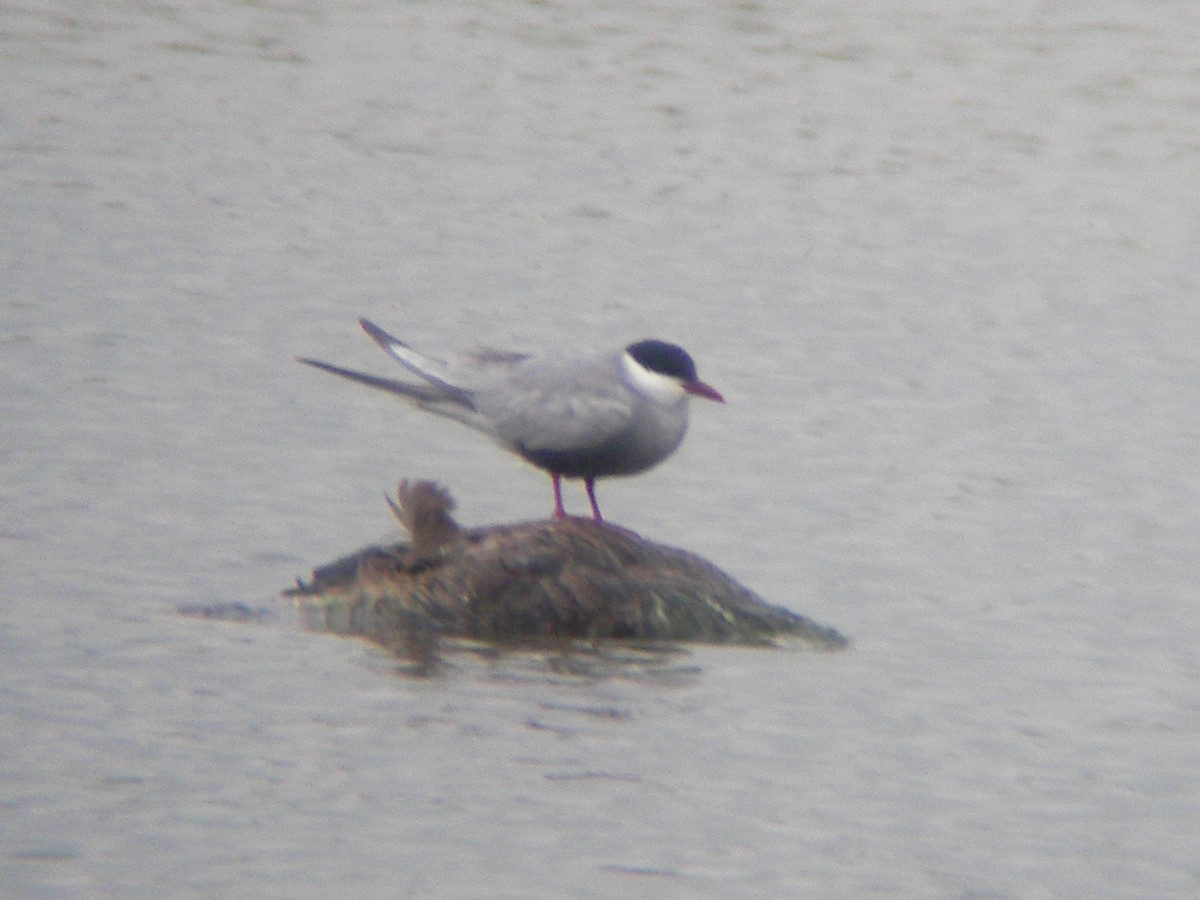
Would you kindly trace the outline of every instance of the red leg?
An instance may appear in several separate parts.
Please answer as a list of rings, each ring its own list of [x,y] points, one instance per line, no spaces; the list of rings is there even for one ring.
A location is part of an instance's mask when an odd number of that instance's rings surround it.
[[[594,488],[594,479],[587,476],[584,480],[587,494],[593,514],[593,518],[595,522],[603,522],[602,517],[595,497]]]
[[[563,505],[561,491],[561,482],[560,475],[556,473],[551,473],[555,503],[554,516],[557,519],[562,519],[566,517],[566,513]]]

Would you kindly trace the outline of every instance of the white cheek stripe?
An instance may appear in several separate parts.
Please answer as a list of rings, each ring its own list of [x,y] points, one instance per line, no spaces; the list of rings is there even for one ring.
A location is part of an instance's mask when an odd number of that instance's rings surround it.
[[[630,383],[638,392],[662,405],[673,405],[686,397],[686,393],[680,380],[648,369],[642,365],[627,352],[623,352],[622,363]]]

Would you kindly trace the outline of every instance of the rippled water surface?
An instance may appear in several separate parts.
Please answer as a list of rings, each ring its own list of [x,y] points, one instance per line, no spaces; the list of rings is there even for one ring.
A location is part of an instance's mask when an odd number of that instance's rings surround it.
[[[0,11],[0,869],[5,896],[869,897],[1190,897],[1200,893],[1200,483],[1195,464],[1200,446],[1200,21],[1191,2],[673,4],[184,2],[72,4],[27,0]],[[685,344],[729,404],[697,407],[684,449],[656,472],[599,488],[607,516],[650,537],[700,552],[765,596],[848,633],[855,645],[840,655],[708,649],[659,660],[571,669],[542,657],[460,658],[445,678],[413,681],[370,645],[301,631],[275,595],[299,574],[389,533],[383,495],[401,475],[442,480],[468,524],[545,516],[548,481],[467,431],[294,364],[304,354],[387,374],[388,362],[355,327],[361,314],[422,347],[615,345],[653,334]],[[179,616],[179,606],[238,602],[280,611],[272,622],[238,625]]]

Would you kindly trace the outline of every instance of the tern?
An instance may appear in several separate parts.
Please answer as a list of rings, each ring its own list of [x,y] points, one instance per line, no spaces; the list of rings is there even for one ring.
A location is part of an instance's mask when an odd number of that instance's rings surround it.
[[[695,396],[723,403],[722,394],[699,379],[694,361],[681,346],[655,339],[641,340],[619,350],[584,357],[542,355],[484,349],[436,358],[423,355],[364,318],[359,320],[362,329],[382,348],[421,381],[395,379],[363,373],[310,358],[298,360],[318,369],[405,397],[424,410],[464,423],[492,438],[502,446],[549,473],[553,484],[555,518],[566,518],[561,491],[561,478],[582,478],[595,522],[603,521],[595,496],[595,479],[644,472],[672,454],[680,444],[687,428],[688,397]]]

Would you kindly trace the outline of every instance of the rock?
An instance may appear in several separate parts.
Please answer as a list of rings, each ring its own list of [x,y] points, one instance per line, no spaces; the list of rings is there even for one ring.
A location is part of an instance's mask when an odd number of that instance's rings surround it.
[[[682,550],[654,543],[614,525],[573,518],[463,529],[452,520],[453,501],[443,489],[429,482],[402,483],[391,509],[412,538],[408,544],[371,546],[313,571],[311,579],[285,592],[296,603],[308,628],[368,637],[411,659],[432,664],[443,639],[460,639],[504,646],[543,646],[567,641],[690,642],[765,646],[796,642],[821,649],[841,649],[848,641],[836,631],[764,601],[704,559]]]

